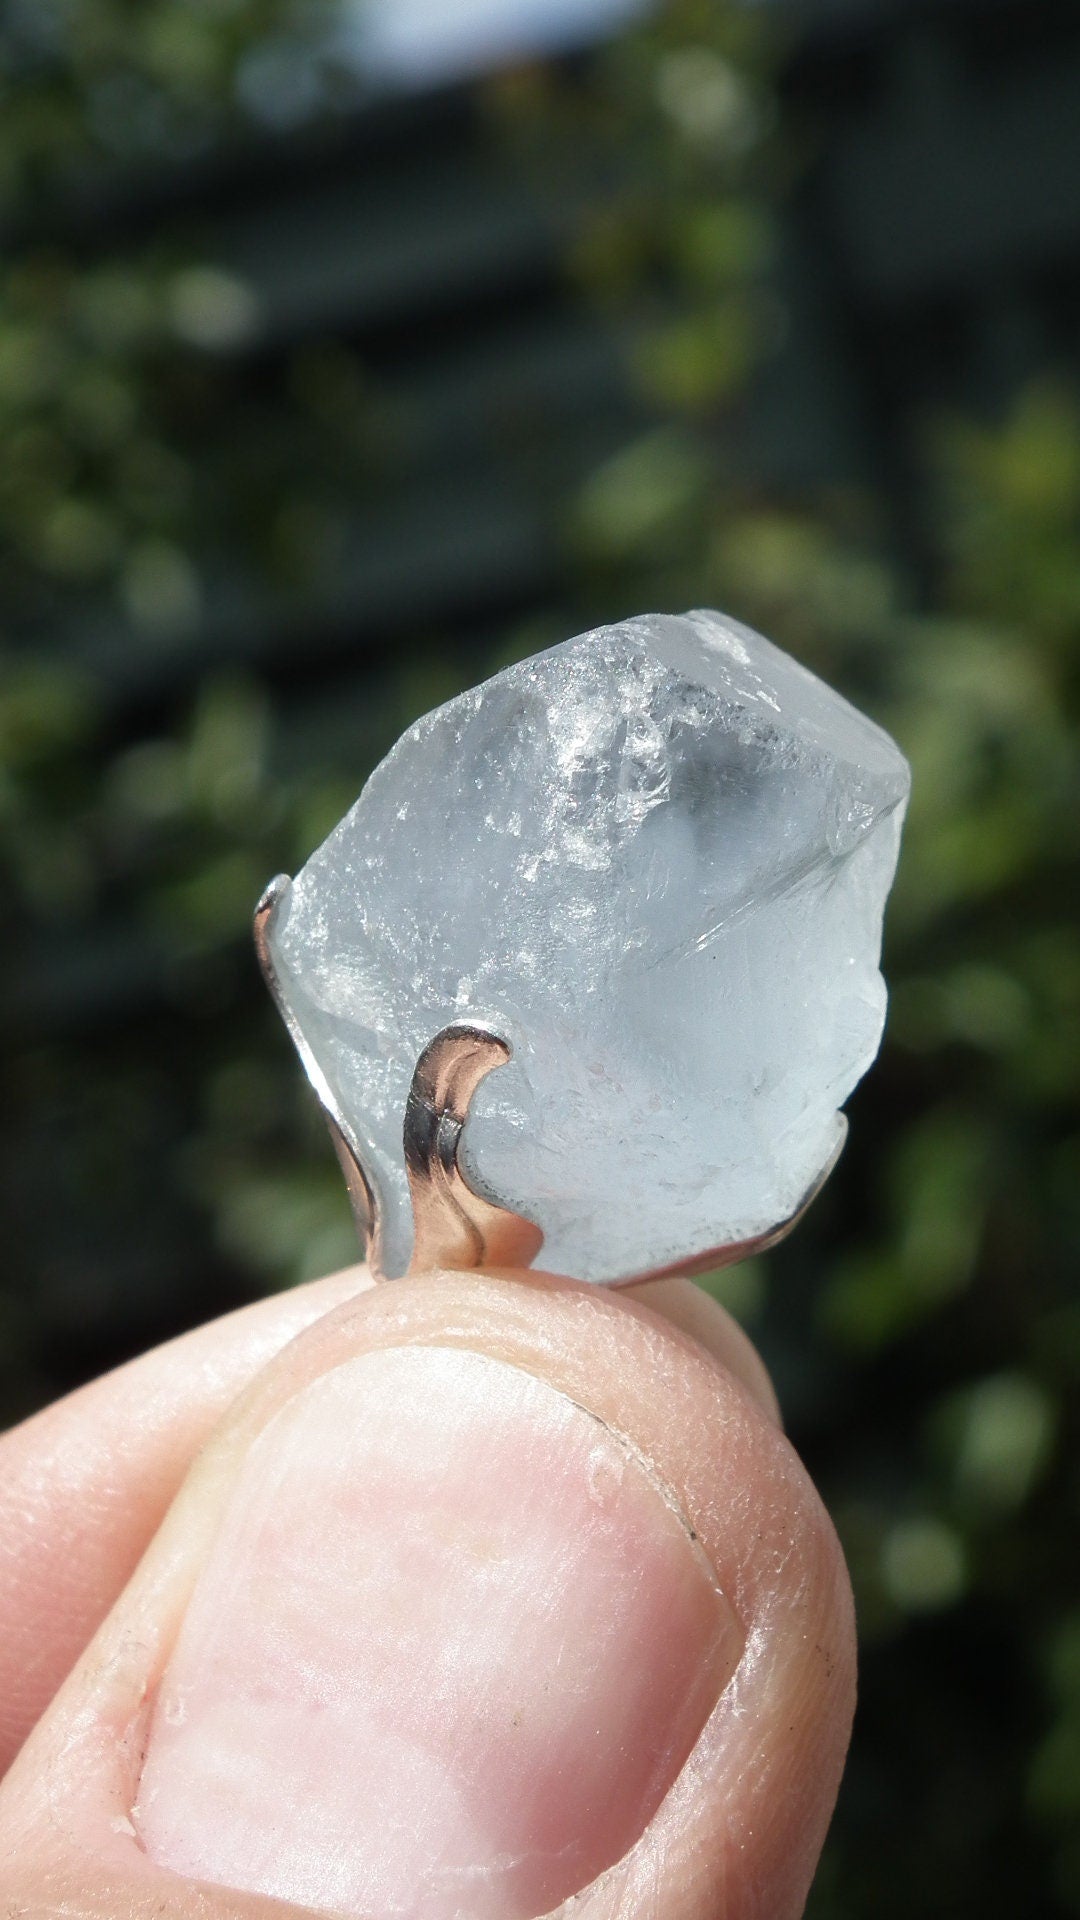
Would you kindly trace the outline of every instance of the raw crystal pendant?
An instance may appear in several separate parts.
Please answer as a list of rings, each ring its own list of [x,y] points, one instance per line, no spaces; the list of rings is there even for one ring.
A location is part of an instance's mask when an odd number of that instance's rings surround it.
[[[294,880],[274,881],[256,913],[262,963],[333,1130],[375,1269],[387,1277],[440,1264],[525,1263],[606,1284],[723,1262],[781,1237],[828,1174],[844,1138],[840,1106],[877,1054],[887,999],[878,967],[883,907],[894,873],[909,787],[908,764],[886,733],[764,638],[712,611],[645,616],[586,634],[512,667],[415,722],[372,775],[358,801]]]

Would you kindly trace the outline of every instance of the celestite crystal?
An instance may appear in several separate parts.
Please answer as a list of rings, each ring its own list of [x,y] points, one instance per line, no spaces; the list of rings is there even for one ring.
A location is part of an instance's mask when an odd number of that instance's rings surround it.
[[[764,1232],[792,1213],[836,1150],[840,1107],[877,1053],[887,1000],[878,966],[883,908],[893,877],[909,787],[908,765],[888,735],[766,639],[712,611],[681,616],[647,615],[586,634],[512,667],[414,723],[374,773],[356,804],[301,871],[271,927],[271,954],[292,1019],[352,1129],[382,1211],[384,1271],[405,1271],[413,1237],[401,1128],[415,1063],[426,1043],[451,1021],[477,1018],[509,1042],[513,1056],[476,1089],[458,1157],[471,1188],[543,1229],[542,1267],[602,1283],[649,1271]]]

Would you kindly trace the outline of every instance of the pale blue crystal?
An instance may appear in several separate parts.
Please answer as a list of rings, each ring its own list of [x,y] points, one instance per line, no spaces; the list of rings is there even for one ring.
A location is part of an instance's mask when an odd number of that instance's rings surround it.
[[[291,1016],[357,1142],[382,1212],[384,1270],[404,1271],[413,1239],[401,1128],[415,1063],[425,1044],[449,1022],[476,1018],[508,1040],[514,1054],[476,1090],[459,1158],[474,1190],[538,1224],[545,1239],[537,1264],[595,1282],[627,1278],[766,1231],[792,1213],[835,1151],[839,1108],[878,1051],[887,1000],[878,965],[884,904],[895,868],[910,779],[906,762],[888,735],[771,643],[716,612],[645,616],[591,632],[514,666],[414,723],[370,778],[358,802],[303,868],[270,927],[271,953]]]

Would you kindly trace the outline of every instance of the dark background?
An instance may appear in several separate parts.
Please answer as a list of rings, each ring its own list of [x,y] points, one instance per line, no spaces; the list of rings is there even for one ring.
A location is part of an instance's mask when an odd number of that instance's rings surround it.
[[[916,793],[888,930],[891,1023],[882,1061],[851,1103],[852,1142],[826,1194],[790,1244],[715,1283],[773,1365],[791,1430],[837,1519],[855,1575],[863,1646],[863,1696],[849,1774],[810,1911],[816,1920],[1080,1914],[1080,1586],[1077,1386],[1080,1379],[1080,954],[1076,934],[1080,592],[1080,14],[1050,0],[808,0],[784,9],[673,1],[608,45],[423,92],[377,84],[345,59],[328,0],[4,0],[0,7],[0,849],[4,872],[0,1419],[15,1419],[74,1383],[209,1314],[355,1257],[338,1169],[251,958],[249,913],[266,879],[299,866],[409,719],[501,662],[628,610],[715,603],[752,622],[834,680],[893,730],[913,761]]]

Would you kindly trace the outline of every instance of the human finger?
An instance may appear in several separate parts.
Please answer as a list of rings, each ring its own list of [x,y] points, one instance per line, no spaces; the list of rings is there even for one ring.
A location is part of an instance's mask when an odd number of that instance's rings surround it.
[[[373,1283],[366,1268],[357,1267],[251,1305],[157,1348],[75,1392],[0,1437],[0,1705],[0,1776],[130,1577],[182,1480],[193,1457],[235,1395],[275,1352],[319,1315]],[[728,1314],[689,1281],[667,1280],[629,1291],[693,1335],[774,1411],[776,1399],[756,1350]]]
[[[112,1916],[270,1916],[273,1900],[368,1916],[527,1920],[576,1893],[586,1920],[642,1915],[683,1920],[792,1920],[800,1912],[834,1797],[852,1710],[853,1643],[849,1592],[836,1539],[804,1472],[772,1419],[700,1344],[636,1301],[548,1277],[444,1274],[373,1290],[316,1322],[259,1376],[201,1456],[136,1576],[0,1789],[0,1858],[22,1913]]]
[[[0,1437],[0,1776],[123,1588],[181,1483],[193,1457],[229,1403],[275,1352],[320,1314],[372,1283],[366,1269],[355,1269],[273,1296],[178,1338],[76,1391]]]

